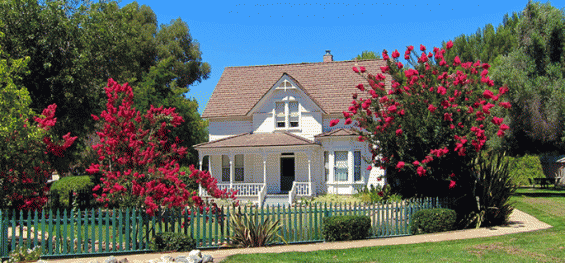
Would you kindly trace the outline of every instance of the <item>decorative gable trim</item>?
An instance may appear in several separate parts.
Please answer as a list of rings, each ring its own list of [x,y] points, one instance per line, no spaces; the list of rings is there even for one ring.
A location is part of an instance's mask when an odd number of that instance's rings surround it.
[[[271,86],[268,91],[263,94],[259,100],[246,114],[246,116],[252,116],[254,112],[258,110],[265,102],[266,104],[266,99],[270,97],[275,90],[282,90],[293,89],[301,93],[301,97],[309,99],[316,106],[318,110],[325,114],[326,113],[322,108],[318,102],[303,88],[298,81],[291,76],[285,72],[282,75],[275,84]]]

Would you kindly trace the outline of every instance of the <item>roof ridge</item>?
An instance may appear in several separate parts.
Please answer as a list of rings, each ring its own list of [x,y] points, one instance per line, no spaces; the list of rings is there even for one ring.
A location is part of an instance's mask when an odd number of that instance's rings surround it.
[[[302,65],[321,64],[325,64],[334,63],[332,64],[343,63],[359,62],[368,61],[378,61],[383,59],[367,59],[363,60],[356,60],[358,61],[352,60],[337,61],[323,62],[309,62],[291,63],[277,64],[257,65],[237,66],[228,66],[224,68],[237,68],[256,67],[268,67],[277,66],[298,65]]]

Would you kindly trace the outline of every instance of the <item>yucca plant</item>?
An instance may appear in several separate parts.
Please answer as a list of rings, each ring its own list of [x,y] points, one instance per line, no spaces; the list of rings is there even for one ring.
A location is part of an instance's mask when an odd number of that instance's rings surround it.
[[[240,247],[256,247],[265,246],[274,242],[276,237],[280,238],[285,243],[286,243],[285,239],[279,233],[280,227],[281,229],[280,219],[273,222],[271,219],[267,218],[262,222],[259,221],[258,214],[256,211],[255,213],[250,215],[238,213],[232,214],[230,217],[230,226],[233,232],[233,236],[229,236],[233,245]]]
[[[507,223],[509,216],[513,210],[512,204],[509,200],[516,190],[516,186],[513,182],[509,172],[509,161],[505,158],[505,153],[495,152],[491,152],[486,156],[479,156],[476,161],[476,173],[477,177],[476,192],[478,197],[479,211],[475,213],[476,227],[499,225]]]

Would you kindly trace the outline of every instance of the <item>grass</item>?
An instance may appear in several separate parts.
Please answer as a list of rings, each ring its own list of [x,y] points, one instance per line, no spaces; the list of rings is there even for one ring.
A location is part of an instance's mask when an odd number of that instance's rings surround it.
[[[561,262],[565,262],[565,190],[535,189],[522,188],[512,198],[516,208],[533,216],[553,226],[553,228],[545,230],[494,237],[462,240],[404,245],[396,245],[339,250],[324,250],[312,252],[302,252],[259,254],[244,254],[229,256],[224,262],[230,263],[237,262],[427,262]]]

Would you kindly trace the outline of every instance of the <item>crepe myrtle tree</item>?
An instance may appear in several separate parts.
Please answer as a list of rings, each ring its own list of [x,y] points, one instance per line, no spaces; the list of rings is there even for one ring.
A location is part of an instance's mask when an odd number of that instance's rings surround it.
[[[43,110],[42,115],[33,118],[38,125],[34,125],[21,113],[18,118],[12,118],[13,129],[6,132],[0,132],[0,176],[0,208],[10,207],[20,210],[36,210],[44,207],[48,199],[45,194],[49,189],[47,182],[54,170],[52,163],[60,158],[65,158],[65,151],[73,144],[77,137],[71,137],[69,132],[63,136],[63,140],[54,139],[55,135],[50,132],[51,128],[55,126],[57,119],[55,117],[56,103]]]
[[[353,95],[352,105],[343,113],[346,125],[354,122],[358,128],[359,140],[368,142],[372,153],[371,165],[368,170],[375,166],[387,170],[386,178],[393,192],[398,193],[407,198],[417,196],[474,196],[476,176],[473,172],[474,159],[486,148],[486,140],[495,134],[502,138],[508,128],[503,119],[494,115],[494,113],[502,114],[511,107],[510,103],[503,100],[503,95],[508,91],[508,87],[493,88],[494,83],[488,76],[489,64],[478,61],[462,63],[458,56],[449,62],[444,59],[454,44],[449,40],[444,48],[434,48],[432,52],[427,52],[426,47],[421,44],[419,55],[412,46],[408,46],[404,54],[405,60],[412,61],[413,68],[407,68],[398,60],[400,53],[396,49],[390,56],[385,49],[381,55],[386,63],[377,74],[368,73],[364,67],[356,65],[352,70],[366,79],[367,83],[360,83],[356,86],[361,93]],[[385,72],[392,77],[390,90],[385,89]],[[336,125],[340,120],[332,120],[330,126]]]
[[[178,175],[184,176],[185,172],[179,172],[180,167],[177,161],[186,155],[187,147],[178,147],[178,137],[174,143],[168,141],[169,128],[175,128],[185,120],[175,112],[175,108],[156,108],[151,105],[150,109],[143,115],[133,107],[133,94],[132,89],[127,83],[120,85],[110,78],[105,89],[107,97],[106,109],[98,116],[92,115],[95,121],[103,121],[103,130],[96,133],[100,139],[100,143],[92,146],[99,156],[98,163],[93,163],[86,171],[91,174],[101,173],[100,183],[93,188],[95,192],[101,190],[101,194],[93,193],[96,200],[107,206],[135,207],[144,208],[147,214],[154,215],[156,210],[160,207],[170,207],[183,208],[187,206],[195,206],[201,209],[207,205],[195,191],[190,192]],[[211,176],[209,172],[200,171],[191,166],[190,179],[201,185],[213,198],[230,198],[235,199],[236,192],[229,192],[217,189],[217,180]],[[217,211],[217,206],[213,205],[213,211]]]

